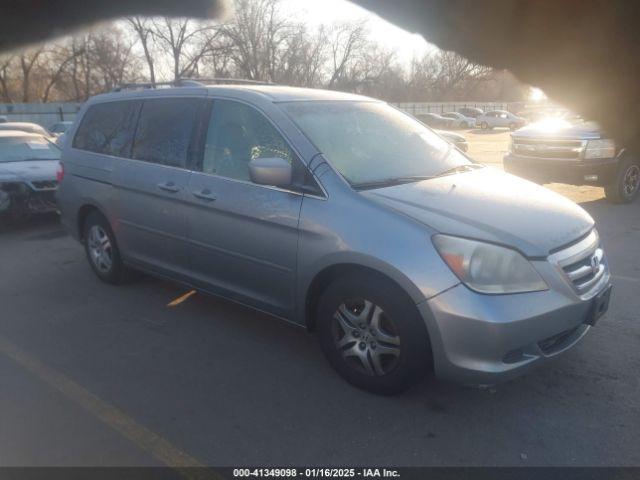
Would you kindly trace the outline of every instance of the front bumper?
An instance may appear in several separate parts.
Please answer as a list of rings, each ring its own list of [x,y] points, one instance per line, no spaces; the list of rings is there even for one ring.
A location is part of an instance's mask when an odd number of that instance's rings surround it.
[[[58,210],[55,194],[56,188],[52,180],[49,187],[36,190],[25,183],[19,182],[0,183],[0,215],[4,214],[11,215],[37,214],[53,212]]]
[[[539,271],[546,271],[544,277],[550,288],[546,291],[507,295],[485,295],[474,292],[460,284],[418,305],[429,331],[433,355],[435,372],[438,377],[469,385],[490,385],[509,380],[554,357],[575,345],[590,330],[588,322],[594,299],[582,299],[560,278],[547,278],[554,275],[553,269],[548,262],[533,262],[540,265]],[[610,277],[608,272],[595,293],[603,292],[610,287]]]
[[[503,162],[505,171],[539,183],[550,183],[554,182],[575,185],[590,185],[605,186],[614,182],[617,171],[618,159],[614,158],[583,160],[544,159],[544,158],[529,157],[508,153],[504,158]]]

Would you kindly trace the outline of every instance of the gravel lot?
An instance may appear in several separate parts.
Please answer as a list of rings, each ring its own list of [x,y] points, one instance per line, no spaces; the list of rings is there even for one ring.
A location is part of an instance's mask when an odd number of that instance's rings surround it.
[[[465,388],[429,379],[398,398],[381,398],[354,389],[342,381],[325,362],[314,337],[287,324],[223,300],[195,294],[176,307],[166,306],[186,291],[175,285],[148,277],[121,288],[101,284],[90,271],[80,246],[67,236],[54,219],[44,219],[0,234],[0,465],[154,465],[186,458],[213,465],[640,465],[640,381],[637,376],[640,365],[640,204],[613,207],[602,200],[602,189],[550,186],[583,205],[596,219],[613,269],[615,288],[610,311],[577,348],[527,376],[492,389]],[[468,131],[471,155],[498,168],[507,145],[508,132]]]

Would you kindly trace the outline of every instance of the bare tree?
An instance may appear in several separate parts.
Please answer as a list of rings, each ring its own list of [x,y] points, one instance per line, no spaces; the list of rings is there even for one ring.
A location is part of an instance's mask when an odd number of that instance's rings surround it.
[[[44,51],[44,47],[41,46],[24,53],[19,56],[19,62],[21,74],[22,96],[22,102],[27,104],[30,100],[31,80],[31,74],[38,60]]]
[[[413,60],[411,68],[409,83],[415,95],[426,95],[443,100],[464,99],[464,93],[472,91],[481,83],[490,80],[491,68],[476,64],[453,52],[444,51],[426,53],[422,58]]]
[[[5,102],[20,101],[84,100],[92,95],[109,90],[119,84],[139,80],[155,82],[164,78],[177,79],[193,76],[240,77],[300,86],[323,87],[366,94],[392,101],[407,101],[517,99],[524,95],[524,90],[514,77],[474,63],[454,53],[433,50],[405,65],[398,60],[397,53],[369,34],[366,20],[313,27],[280,9],[280,0],[235,0],[235,15],[222,24],[184,19],[131,17],[100,30],[96,29],[41,46],[18,55],[0,57],[0,99]]]
[[[193,74],[198,69],[198,64],[206,54],[209,47],[208,41],[202,38],[205,32],[215,29],[213,25],[194,21],[189,19],[175,19],[166,17],[152,22],[153,27],[152,34],[155,41],[160,49],[167,49],[170,55],[172,65],[173,79],[176,80]]]
[[[366,22],[361,21],[353,23],[343,23],[335,25],[332,30],[330,37],[330,76],[327,84],[330,89],[339,83],[348,84],[347,77],[347,73],[352,63],[357,60],[365,44],[367,33]]]
[[[327,32],[323,25],[314,32],[310,32],[307,26],[303,24],[298,24],[286,43],[280,54],[272,80],[280,83],[303,86],[314,87],[321,86],[324,80],[324,69],[327,59]]]
[[[137,35],[143,49],[144,55],[149,71],[149,79],[151,83],[156,83],[155,67],[154,58],[151,50],[152,46],[152,29],[149,24],[149,20],[138,17],[129,17],[127,20]]]
[[[108,91],[121,84],[129,80],[136,80],[138,77],[137,59],[132,56],[132,51],[133,43],[127,39],[123,39],[118,30],[104,31],[98,34],[92,35],[91,41],[92,41],[90,53],[92,62],[94,69],[93,84],[95,89],[99,91]]]
[[[0,87],[2,90],[2,98],[4,102],[8,103],[12,103],[12,98],[9,86],[11,68],[15,57],[12,55],[3,56],[0,60]]]
[[[221,33],[231,43],[230,56],[239,75],[249,79],[276,81],[281,73],[283,53],[287,51],[290,45],[289,41],[295,36],[297,25],[289,19],[279,14],[278,7],[278,0],[236,0],[235,16],[232,21],[221,26]]]

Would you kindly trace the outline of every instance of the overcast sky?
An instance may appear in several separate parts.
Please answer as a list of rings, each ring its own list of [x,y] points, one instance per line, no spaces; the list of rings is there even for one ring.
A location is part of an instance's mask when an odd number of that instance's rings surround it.
[[[311,25],[318,24],[330,24],[337,21],[349,22],[364,19],[368,20],[368,25],[372,35],[383,40],[387,47],[397,51],[399,60],[409,62],[414,55],[420,55],[426,51],[435,47],[424,40],[421,36],[413,34],[401,29],[360,7],[346,0],[282,0],[280,7],[283,13],[292,13],[298,18]]]

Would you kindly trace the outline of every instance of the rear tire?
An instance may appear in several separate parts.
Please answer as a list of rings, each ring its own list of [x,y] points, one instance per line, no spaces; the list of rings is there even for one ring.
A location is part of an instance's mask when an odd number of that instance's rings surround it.
[[[406,293],[393,283],[381,276],[361,273],[355,273],[338,279],[330,284],[320,297],[316,314],[319,340],[323,351],[332,366],[343,378],[356,387],[378,394],[389,395],[400,393],[415,384],[419,378],[431,370],[432,360],[430,344],[426,326],[416,307]]]
[[[640,191],[640,162],[637,160],[626,159],[621,161],[619,166],[613,183],[605,187],[605,195],[607,200],[612,203],[620,204],[631,203],[637,198]]]
[[[104,216],[95,210],[86,217],[83,227],[83,237],[86,255],[92,269],[99,279],[108,284],[118,284],[123,283],[127,277],[128,271],[121,259],[115,236],[108,222]]]
[[[482,122],[481,124],[481,128],[484,130],[488,130],[489,128],[489,126],[487,122]]]

